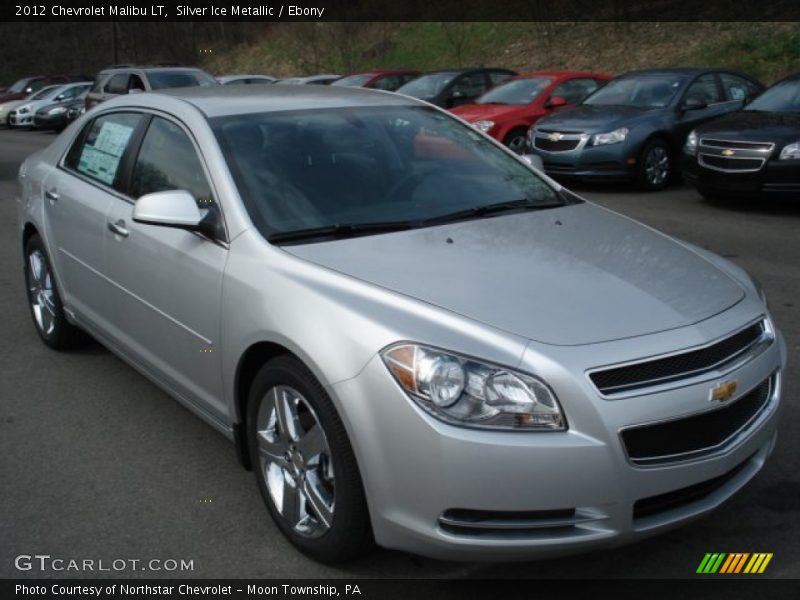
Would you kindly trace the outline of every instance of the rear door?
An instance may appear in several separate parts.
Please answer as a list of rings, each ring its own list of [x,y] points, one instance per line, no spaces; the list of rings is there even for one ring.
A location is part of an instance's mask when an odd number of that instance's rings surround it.
[[[127,198],[115,198],[107,217],[107,260],[113,284],[112,295],[115,335],[127,353],[184,398],[189,399],[209,414],[219,419],[227,414],[224,403],[219,346],[222,276],[228,253],[223,226],[213,239],[184,229],[134,222],[132,216],[135,200],[145,194],[180,188],[192,194],[201,209],[219,211],[210,176],[198,147],[186,128],[177,121],[154,115],[148,125],[132,169]]]
[[[120,185],[124,162],[129,152],[142,116],[133,112],[116,112],[99,116],[86,125],[76,138],[59,167],[45,180],[45,207],[47,239],[52,240],[51,259],[55,261],[65,304],[83,320],[103,330],[107,330],[109,311],[109,282],[104,255],[104,245],[107,215],[115,198],[120,196]]]

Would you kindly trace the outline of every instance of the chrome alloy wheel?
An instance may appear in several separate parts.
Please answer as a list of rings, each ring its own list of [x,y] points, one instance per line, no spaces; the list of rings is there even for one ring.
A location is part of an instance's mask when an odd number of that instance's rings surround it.
[[[652,186],[659,186],[663,184],[668,177],[670,168],[668,151],[660,145],[657,145],[652,147],[645,157],[645,171],[647,182]]]
[[[37,326],[45,336],[50,336],[55,328],[56,314],[55,295],[52,276],[46,259],[41,250],[35,249],[28,256],[29,266],[27,279],[29,295],[29,299]]]
[[[331,526],[334,513],[335,501],[334,473],[331,452],[320,422],[310,405],[300,393],[289,386],[279,385],[269,389],[259,408],[256,425],[256,434],[260,471],[275,508],[295,531],[304,537],[317,538],[327,532]]]

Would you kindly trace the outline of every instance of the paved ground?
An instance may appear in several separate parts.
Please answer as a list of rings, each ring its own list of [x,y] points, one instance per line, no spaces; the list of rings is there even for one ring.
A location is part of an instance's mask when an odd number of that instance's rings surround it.
[[[268,517],[250,473],[239,468],[227,441],[98,345],[73,354],[50,352],[36,337],[25,302],[20,255],[14,223],[14,175],[23,157],[52,140],[51,134],[0,130],[0,340],[0,469],[0,578],[24,575],[14,569],[14,556],[39,553],[70,559],[193,559],[195,570],[185,576],[212,577],[690,577],[705,552],[718,551],[775,552],[767,574],[774,577],[800,577],[800,423],[798,361],[800,343],[800,204],[763,207],[712,205],[701,202],[694,192],[682,187],[647,195],[624,189],[577,189],[592,200],[731,258],[759,278],[765,286],[776,321],[786,335],[791,354],[785,389],[785,409],[779,444],[772,460],[747,488],[713,516],[675,532],[625,548],[573,558],[535,563],[499,565],[445,563],[380,549],[360,562],[337,568],[321,566],[304,558],[286,543]],[[160,576],[154,572],[122,571],[121,576]]]

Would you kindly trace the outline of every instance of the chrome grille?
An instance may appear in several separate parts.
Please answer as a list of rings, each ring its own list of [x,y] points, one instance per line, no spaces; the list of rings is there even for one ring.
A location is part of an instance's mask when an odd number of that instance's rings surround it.
[[[609,396],[684,379],[723,367],[731,363],[750,350],[760,342],[766,341],[769,336],[763,320],[747,327],[721,340],[701,348],[641,361],[634,363],[595,370],[589,374],[590,379],[601,393]]]
[[[582,148],[586,143],[589,137],[581,132],[564,132],[544,130],[534,130],[533,143],[535,148],[548,152],[563,152],[570,151]]]
[[[737,173],[756,172],[762,169],[774,149],[775,145],[770,142],[742,141],[738,140],[726,140],[704,137],[699,140],[698,149],[698,164],[706,168],[722,172]]]

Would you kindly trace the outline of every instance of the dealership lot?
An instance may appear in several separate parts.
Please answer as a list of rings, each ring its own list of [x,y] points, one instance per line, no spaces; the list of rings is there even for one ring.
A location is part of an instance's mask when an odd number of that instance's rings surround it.
[[[270,521],[248,473],[240,470],[228,442],[98,345],[70,355],[49,351],[35,336],[25,304],[12,198],[16,169],[24,156],[53,139],[49,133],[0,131],[0,305],[3,311],[3,380],[0,407],[0,473],[4,482],[0,498],[0,576],[93,576],[86,573],[30,570],[19,574],[13,560],[20,554],[47,554],[68,559],[104,561],[106,565],[117,559],[193,561],[193,571],[178,572],[127,570],[113,574],[124,576],[265,577],[327,577],[331,576],[416,577],[500,576],[563,577],[621,576],[690,577],[705,552],[773,552],[768,576],[800,576],[795,558],[800,539],[799,414],[795,399],[800,385],[795,369],[800,341],[797,300],[800,289],[800,242],[797,235],[800,207],[785,204],[762,208],[705,204],[688,188],[676,186],[655,194],[641,194],[626,188],[576,188],[587,198],[730,258],[755,275],[765,286],[776,321],[786,337],[791,357],[784,392],[784,415],[777,451],[762,473],[724,508],[705,520],[647,542],[574,560],[570,558],[522,565],[484,565],[444,563],[381,550],[361,561],[333,569],[305,559],[289,545]]]

